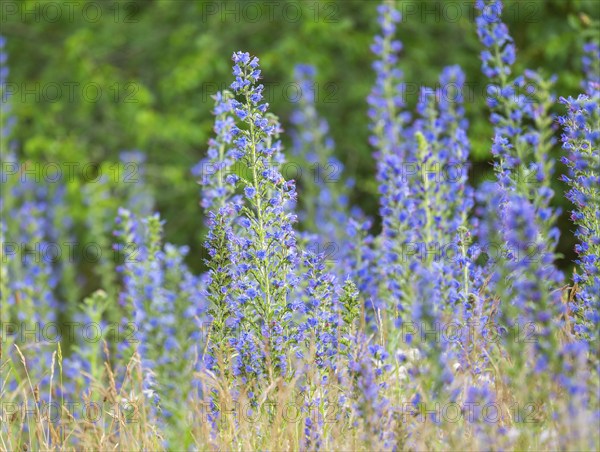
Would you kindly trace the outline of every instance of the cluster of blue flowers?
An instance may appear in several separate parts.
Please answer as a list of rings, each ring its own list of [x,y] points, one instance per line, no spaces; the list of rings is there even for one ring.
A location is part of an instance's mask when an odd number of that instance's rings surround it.
[[[482,71],[490,81],[487,101],[494,132],[490,142],[496,178],[474,189],[467,178],[470,147],[463,95],[466,76],[458,65],[442,68],[437,89],[422,87],[415,112],[406,110],[405,87],[398,55],[403,46],[395,37],[401,17],[392,0],[378,7],[380,32],[372,46],[376,82],[367,102],[380,197],[381,233],[372,232],[372,221],[350,202],[353,182],[344,183],[327,122],[319,116],[314,88],[316,69],[299,64],[294,72],[301,93],[292,116],[292,156],[303,175],[297,182],[284,178],[280,122],[264,100],[259,59],[241,51],[233,54],[233,83],[214,97],[214,133],[205,158],[191,170],[200,183],[205,234],[205,274],[195,276],[184,262],[189,248],[164,243],[164,222],[153,210],[152,194],[145,180],[145,155],[137,150],[121,153],[121,165],[136,164],[137,182],[126,187],[114,186],[105,177],[84,186],[77,202],[87,205],[86,232],[105,252],[90,273],[98,282],[97,290],[82,303],[76,261],[36,259],[31,249],[66,240],[74,233],[67,206],[73,199],[66,186],[20,181],[19,173],[4,177],[0,219],[2,324],[20,321],[43,324],[66,319],[99,326],[102,340],[87,342],[76,338],[65,353],[59,348],[60,388],[52,391],[54,352],[50,344],[10,338],[11,374],[0,392],[22,390],[26,377],[46,394],[63,397],[85,391],[87,396],[144,402],[143,420],[156,427],[138,436],[143,445],[155,435],[164,446],[185,445],[199,432],[179,434],[194,427],[191,412],[180,408],[206,404],[212,410],[207,419],[211,445],[232,431],[243,431],[243,415],[219,410],[223,401],[248,404],[257,413],[271,401],[297,394],[301,428],[291,428],[301,449],[326,448],[342,430],[322,417],[333,407],[337,424],[347,424],[355,440],[380,449],[421,448],[439,439],[423,439],[421,425],[406,419],[406,405],[415,410],[438,403],[496,404],[500,421],[493,425],[479,407],[464,424],[448,426],[437,413],[426,415],[444,439],[467,432],[482,445],[500,436],[502,449],[518,445],[512,432],[523,413],[511,411],[521,396],[543,405],[544,416],[577,432],[579,442],[589,441],[569,415],[576,410],[592,419],[597,406],[592,379],[597,378],[600,277],[600,48],[595,40],[585,43],[583,94],[560,99],[566,114],[557,118],[550,112],[556,104],[552,80],[530,70],[515,76],[516,47],[503,20],[501,0],[476,1],[476,30],[482,45]],[[573,285],[556,266],[557,210],[552,207],[554,130],[560,127],[566,181],[577,243]],[[7,111],[4,39],[0,39],[3,118]],[[267,434],[263,424],[252,426],[258,438]],[[326,168],[333,169],[336,180],[323,179]],[[19,159],[11,153],[5,163],[18,166]],[[110,337],[110,326],[128,334]],[[11,127],[3,122],[3,146]],[[566,396],[566,403],[545,403]],[[531,332],[536,340],[522,340]],[[112,389],[102,392],[102,381]]]
[[[577,302],[570,303],[569,307],[581,321],[575,327],[578,333],[588,334],[592,338],[597,337],[597,326],[599,321],[600,297],[600,220],[600,163],[598,152],[600,145],[600,133],[598,126],[600,119],[600,76],[598,72],[600,65],[600,50],[598,43],[590,42],[585,45],[584,68],[587,75],[584,84],[585,92],[576,98],[560,99],[567,109],[567,115],[558,118],[563,130],[562,147],[568,154],[560,160],[568,167],[568,173],[561,178],[571,187],[566,196],[576,207],[571,213],[571,219],[577,226],[575,234],[579,241],[575,248],[580,273],[575,273],[574,280],[581,288],[576,296]]]

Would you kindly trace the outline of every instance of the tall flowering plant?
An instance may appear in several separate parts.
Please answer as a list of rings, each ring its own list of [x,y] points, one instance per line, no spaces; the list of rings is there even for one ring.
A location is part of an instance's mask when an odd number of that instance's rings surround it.
[[[301,94],[297,97],[297,105],[290,119],[294,127],[291,131],[293,143],[292,154],[297,167],[297,174],[301,175],[301,193],[298,209],[301,224],[306,230],[299,236],[305,248],[309,248],[316,254],[322,254],[331,269],[341,281],[348,277],[359,284],[363,297],[370,299],[376,295],[368,290],[373,287],[369,279],[369,267],[372,263],[372,251],[368,246],[372,239],[368,232],[372,223],[357,206],[350,206],[350,191],[355,181],[343,181],[343,165],[334,155],[334,142],[330,135],[328,122],[318,114],[316,103],[317,99],[316,91],[315,68],[308,65],[297,65],[293,74]]]
[[[535,72],[527,71],[511,81],[510,77],[515,59],[515,47],[506,25],[501,21],[502,1],[478,2],[477,32],[485,49],[481,54],[483,73],[491,79],[493,96],[488,97],[488,104],[492,110],[491,121],[496,128],[491,152],[499,159],[495,162],[496,182],[483,185],[478,196],[487,211],[478,231],[481,245],[488,250],[499,247],[501,252],[492,258],[489,267],[492,306],[484,314],[496,320],[508,334],[503,342],[510,364],[507,371],[512,383],[528,375],[537,375],[551,381],[565,380],[565,364],[559,338],[564,331],[565,310],[562,295],[563,274],[556,269],[554,248],[558,239],[558,230],[554,224],[558,213],[549,205],[554,193],[550,187],[554,166],[550,153],[554,140],[551,127],[553,119],[548,111],[555,98],[549,91],[552,82],[547,82]],[[530,393],[532,397],[546,397],[548,388],[547,383],[542,390]],[[537,87],[527,95],[519,93],[519,89],[533,87],[532,83]]]
[[[241,208],[242,197],[235,194],[235,186],[237,179],[233,172],[234,161],[230,155],[233,137],[232,131],[234,124],[232,101],[234,96],[228,91],[216,93],[213,114],[216,116],[214,130],[216,136],[210,139],[207,155],[192,171],[195,176],[200,177],[201,192],[202,196],[201,205],[204,211],[208,228],[207,238],[205,246],[209,256],[206,260],[208,271],[205,277],[205,296],[208,302],[208,313],[210,320],[209,352],[202,355],[208,369],[215,369],[215,358],[225,359],[227,355],[226,346],[227,334],[237,321],[233,314],[237,309],[237,305],[231,294],[234,280],[233,270],[235,263],[236,248],[233,233],[232,224],[236,212],[235,207]]]
[[[378,7],[378,21],[381,28],[381,35],[376,36],[371,49],[377,58],[373,65],[376,75],[375,85],[367,100],[370,108],[368,112],[371,134],[370,143],[375,149],[374,155],[377,162],[377,179],[379,183],[380,199],[380,212],[382,219],[382,232],[379,261],[374,275],[368,279],[377,287],[375,299],[371,302],[373,311],[384,309],[386,293],[403,293],[397,278],[405,277],[400,260],[401,251],[398,247],[397,236],[403,232],[397,216],[393,214],[405,197],[405,186],[398,182],[397,177],[406,159],[406,151],[401,142],[401,134],[405,124],[410,118],[402,110],[404,106],[402,72],[397,66],[399,53],[403,44],[395,38],[396,26],[402,17],[392,2],[386,2]]]
[[[316,71],[314,67],[307,65],[297,65],[294,71],[294,75],[300,94],[296,99],[297,105],[290,119],[294,127],[292,134],[293,143],[292,154],[299,159],[298,173],[302,176],[301,181],[302,196],[299,202],[299,213],[300,219],[310,231],[314,231],[318,228],[329,238],[334,240],[340,235],[336,229],[343,229],[346,220],[338,216],[347,214],[348,206],[348,196],[339,186],[342,182],[340,175],[343,169],[341,162],[333,156],[334,143],[329,133],[329,126],[326,120],[319,117],[316,107],[315,77]]]
[[[163,223],[157,214],[141,219],[125,209],[119,209],[115,234],[118,240],[114,248],[123,254],[123,262],[118,269],[122,276],[122,285],[119,297],[125,313],[119,330],[125,332],[118,344],[118,357],[129,364],[132,359],[139,364],[132,367],[140,371],[144,396],[149,402],[151,416],[161,422],[167,422],[172,426],[185,422],[186,414],[177,409],[177,404],[196,396],[197,382],[193,375],[203,367],[200,361],[205,344],[201,332],[206,310],[206,304],[200,279],[189,271],[183,260],[189,250],[185,247],[177,247],[168,243],[163,245]],[[178,321],[182,318],[190,319],[184,325]],[[118,368],[119,372],[127,373],[125,369]]]
[[[568,169],[568,174],[561,178],[571,187],[565,196],[576,206],[571,213],[571,219],[577,226],[575,236],[580,240],[576,247],[578,271],[575,275],[575,283],[580,287],[575,297],[576,302],[570,303],[570,308],[578,321],[574,326],[576,333],[587,335],[591,341],[597,337],[600,307],[598,294],[600,290],[600,187],[600,126],[600,84],[597,74],[591,68],[600,66],[600,50],[597,43],[590,42],[585,45],[584,67],[587,75],[584,83],[585,93],[575,98],[560,99],[567,109],[567,114],[559,118],[559,123],[562,127],[562,147],[568,154],[561,159]]]
[[[293,227],[296,217],[290,210],[296,199],[294,181],[285,181],[278,168],[282,160],[280,141],[276,139],[280,128],[277,120],[267,114],[268,104],[263,102],[263,85],[258,84],[260,74],[258,59],[246,53],[238,52],[233,55],[235,80],[231,86],[235,97],[230,102],[232,117],[236,119],[230,130],[234,142],[221,159],[225,157],[247,169],[242,175],[230,174],[225,181],[230,190],[241,190],[243,198],[238,202],[227,204],[209,212],[209,254],[218,259],[213,242],[226,235],[231,243],[228,261],[211,269],[211,279],[226,278],[231,283],[219,289],[213,286],[210,296],[219,298],[219,302],[227,305],[229,325],[243,333],[229,337],[230,346],[238,353],[234,365],[234,373],[243,376],[285,373],[287,366],[285,342],[293,342],[289,332],[293,316],[292,303],[289,297],[298,281],[294,271],[298,263],[298,255]],[[222,223],[220,219],[228,215],[227,210],[234,217],[231,226]],[[264,359],[266,349],[273,355],[273,362],[266,367]]]
[[[475,6],[479,12],[476,22],[478,35],[485,48],[481,53],[483,72],[491,81],[487,102],[492,111],[490,119],[494,127],[492,153],[495,157],[496,185],[491,189],[512,199],[511,191],[530,200],[536,213],[531,219],[536,222],[543,240],[539,243],[544,249],[531,251],[541,258],[554,250],[559,235],[555,223],[558,212],[549,206],[554,193],[550,186],[555,162],[549,155],[553,144],[552,117],[548,110],[554,101],[554,95],[549,92],[553,82],[544,80],[537,72],[527,70],[524,75],[511,79],[512,67],[516,58],[515,45],[506,25],[501,19],[503,4],[499,1],[478,1]],[[508,206],[506,201],[496,207]],[[554,266],[551,260],[547,265]]]
[[[481,53],[482,71],[490,80],[487,96],[487,102],[492,112],[490,119],[494,127],[494,135],[492,153],[497,159],[495,167],[499,187],[504,190],[514,190],[528,197],[540,213],[542,232],[550,247],[557,241],[558,229],[551,227],[557,214],[548,207],[554,193],[550,187],[554,168],[554,160],[548,156],[554,142],[552,124],[553,119],[549,111],[555,100],[555,96],[550,91],[554,79],[548,81],[534,71],[528,70],[522,75],[511,78],[516,57],[515,45],[507,27],[501,18],[503,2],[495,0],[477,0],[476,5],[478,12],[476,20],[478,37],[485,48]]]

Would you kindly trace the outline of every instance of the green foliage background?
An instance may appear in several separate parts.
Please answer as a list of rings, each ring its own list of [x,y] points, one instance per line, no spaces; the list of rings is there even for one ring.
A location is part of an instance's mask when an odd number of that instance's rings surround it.
[[[191,245],[190,263],[199,270],[203,223],[198,205],[198,187],[189,169],[203,157],[212,127],[210,94],[230,84],[231,53],[241,49],[260,57],[269,101],[287,129],[294,95],[292,73],[295,63],[309,63],[317,66],[320,113],[329,121],[338,156],[346,166],[345,175],[357,179],[353,200],[374,216],[377,210],[374,164],[368,142],[366,97],[374,80],[369,47],[377,30],[376,1],[366,0],[265,2],[149,0],[126,2],[80,2],[8,1],[2,8],[2,34],[7,37],[10,69],[9,81],[18,91],[10,98],[17,121],[14,135],[20,155],[33,161],[116,162],[121,150],[140,149],[148,154],[148,179],[166,223],[166,238],[173,243]],[[405,49],[400,63],[408,83],[434,85],[443,66],[460,63],[475,94],[468,97],[466,107],[471,127],[474,184],[489,175],[491,131],[483,91],[486,82],[480,72],[479,45],[475,31],[472,2],[458,1],[397,2],[405,15],[398,31]],[[582,29],[590,30],[590,21],[600,17],[600,2],[593,0],[507,1],[504,17],[517,44],[517,70],[544,68],[546,74],[558,74],[557,93],[565,97],[580,92]],[[83,229],[86,207],[78,196],[83,180],[68,183],[73,215]],[[567,215],[561,217],[562,238],[559,251],[565,254],[565,266],[572,257],[573,240]],[[103,91],[97,102],[86,100],[77,86],[71,98],[67,86],[71,83],[82,85],[97,83]],[[569,210],[561,195],[565,188],[557,183],[557,205]],[[65,3],[59,18],[50,4]],[[62,87],[58,97],[50,84]],[[14,14],[7,4],[19,6]],[[413,106],[417,96],[411,96],[408,103]],[[94,19],[99,6],[102,15]]]

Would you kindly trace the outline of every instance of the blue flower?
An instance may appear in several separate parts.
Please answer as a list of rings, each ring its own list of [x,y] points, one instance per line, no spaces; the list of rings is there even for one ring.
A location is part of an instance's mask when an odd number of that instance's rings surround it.
[[[249,186],[244,188],[244,192],[247,198],[253,198],[256,192],[255,188]]]

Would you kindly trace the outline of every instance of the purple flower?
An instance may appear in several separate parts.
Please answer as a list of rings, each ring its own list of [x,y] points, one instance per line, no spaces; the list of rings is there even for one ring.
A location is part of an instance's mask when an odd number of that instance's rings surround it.
[[[568,176],[564,177],[570,188],[565,196],[576,206],[570,217],[577,226],[575,234],[580,243],[575,247],[579,269],[576,279],[580,289],[576,294],[575,302],[570,304],[570,309],[576,314],[579,321],[577,332],[592,339],[597,336],[597,326],[600,319],[600,303],[598,295],[600,287],[600,233],[598,226],[600,207],[600,174],[598,168],[598,155],[600,147],[600,87],[595,87],[591,80],[586,86],[590,89],[590,95],[581,95],[577,98],[560,99],[567,109],[567,114],[559,119],[563,132],[562,138],[563,148],[568,154],[560,160],[568,166]]]

